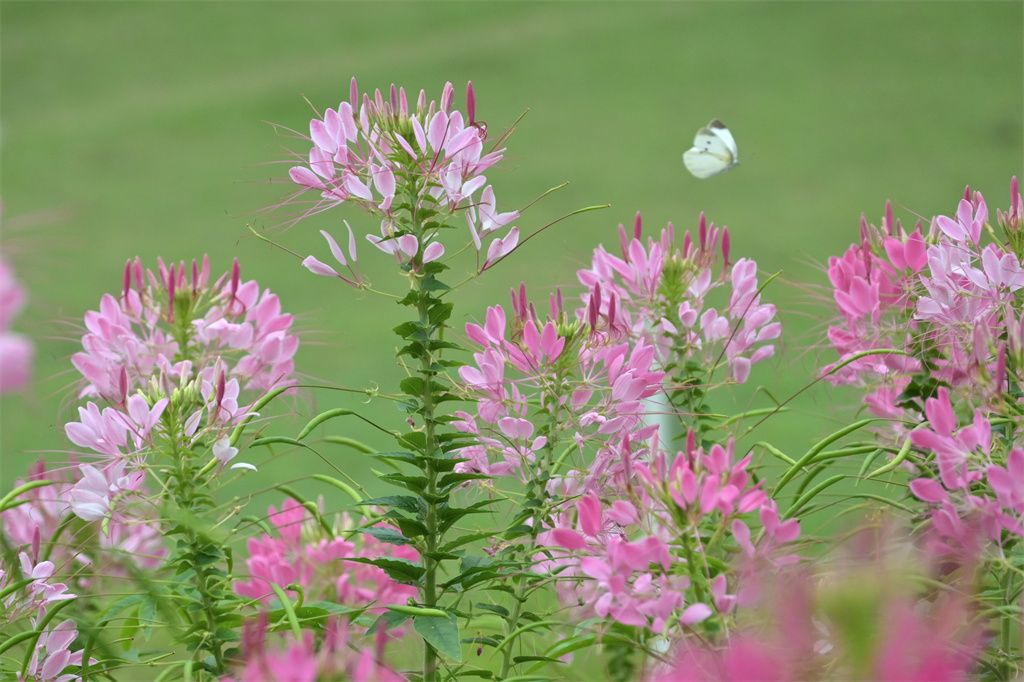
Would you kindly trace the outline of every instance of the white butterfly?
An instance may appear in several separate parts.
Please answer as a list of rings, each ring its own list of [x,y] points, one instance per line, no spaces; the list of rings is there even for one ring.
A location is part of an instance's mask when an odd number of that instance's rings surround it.
[[[685,167],[696,177],[702,179],[708,178],[728,170],[739,163],[738,156],[738,149],[734,138],[726,126],[719,120],[715,119],[699,130],[694,138],[693,147],[685,152],[682,157]]]

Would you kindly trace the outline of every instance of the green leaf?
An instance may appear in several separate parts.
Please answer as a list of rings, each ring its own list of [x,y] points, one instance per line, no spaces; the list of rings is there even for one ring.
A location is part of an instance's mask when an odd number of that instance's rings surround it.
[[[464,472],[466,473],[454,473],[443,476],[438,483],[439,487],[443,489],[466,481],[475,480],[487,479],[492,478],[485,474]]]
[[[423,395],[424,389],[424,380],[419,377],[407,377],[401,381],[399,385],[402,392],[408,395],[418,397]]]
[[[417,616],[413,618],[414,628],[432,648],[447,658],[457,663],[462,661],[462,655],[458,624],[454,614],[449,614],[447,618],[443,618],[427,616]]]
[[[404,545],[411,544],[412,541],[394,529],[383,527],[370,527],[372,528],[363,529],[362,533],[369,535],[383,542],[394,545]]]
[[[420,514],[425,513],[425,507],[420,499],[412,496],[395,495],[389,496],[379,497],[361,501],[360,505],[367,506],[379,506],[387,508],[397,508],[411,513]]]
[[[397,627],[410,618],[410,614],[400,613],[396,611],[388,610],[381,614],[367,631],[367,634],[373,634],[382,630],[386,631]]]
[[[507,609],[499,605],[483,603],[477,603],[476,607],[482,610],[494,613],[506,619],[510,614]]]
[[[389,482],[417,493],[421,493],[426,489],[428,482],[426,477],[422,476],[413,476],[398,474],[388,474],[378,477],[382,480]]]
[[[345,558],[341,560],[373,565],[382,569],[393,579],[404,584],[417,585],[425,570],[423,567],[406,560],[401,559],[381,557],[376,559],[360,558]]]

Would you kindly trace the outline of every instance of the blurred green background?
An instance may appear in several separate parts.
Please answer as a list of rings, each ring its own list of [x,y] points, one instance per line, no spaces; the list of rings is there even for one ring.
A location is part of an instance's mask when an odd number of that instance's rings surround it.
[[[281,160],[303,146],[276,134],[268,121],[304,130],[311,115],[303,95],[320,108],[337,105],[354,74],[364,89],[396,83],[437,96],[444,81],[476,84],[479,116],[498,132],[528,109],[503,163],[489,175],[505,211],[566,180],[572,184],[528,212],[518,224],[527,232],[575,208],[608,202],[613,208],[565,221],[458,295],[458,321],[477,316],[522,279],[540,301],[554,285],[569,285],[596,243],[616,244],[615,225],[642,209],[648,227],[695,225],[699,210],[733,231],[733,255],[756,257],[763,272],[784,272],[766,296],[780,305],[786,345],[776,358],[759,366],[736,400],[739,405],[768,405],[759,384],[781,399],[805,385],[832,354],[821,346],[830,308],[821,264],[855,238],[861,211],[876,221],[889,197],[904,221],[952,210],[966,182],[983,191],[992,206],[1006,206],[1009,177],[1022,171],[1022,2],[376,3],[175,3],[5,2],[0,5],[2,24],[2,149],[3,247],[29,290],[32,302],[15,326],[38,341],[35,384],[26,395],[2,398],[1,483],[5,488],[42,452],[55,461],[67,460],[62,426],[70,411],[68,360],[82,313],[119,284],[126,257],[186,259],[208,252],[219,270],[239,256],[245,274],[277,292],[304,334],[297,367],[308,377],[348,386],[393,388],[400,374],[393,361],[390,328],[402,318],[399,306],[307,274],[293,258],[251,238],[244,225],[273,226],[255,211],[280,199],[289,190]],[[802,450],[856,412],[857,394],[817,385],[756,433],[790,451]],[[679,161],[697,128],[715,116],[727,122],[737,139],[743,164],[733,172],[702,182],[688,175]],[[377,227],[346,207],[274,235],[294,250],[326,256],[317,228],[338,227],[343,216],[363,233]],[[270,485],[328,469],[307,452],[284,452],[261,467],[258,481]],[[288,433],[314,409],[356,402],[338,393],[303,395],[273,432]],[[403,286],[387,260],[363,243],[360,258],[376,287],[395,291]],[[366,480],[365,464],[350,452],[324,450],[339,466]],[[335,422],[334,429],[383,447],[388,445],[358,425]],[[363,409],[390,424],[402,418],[389,404],[371,404]]]

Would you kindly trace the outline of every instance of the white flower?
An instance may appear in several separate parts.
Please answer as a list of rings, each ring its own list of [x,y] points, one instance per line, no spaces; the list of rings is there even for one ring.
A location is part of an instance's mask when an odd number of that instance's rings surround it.
[[[231,460],[238,454],[239,450],[231,445],[229,438],[225,436],[218,440],[213,447],[213,455],[223,466]]]

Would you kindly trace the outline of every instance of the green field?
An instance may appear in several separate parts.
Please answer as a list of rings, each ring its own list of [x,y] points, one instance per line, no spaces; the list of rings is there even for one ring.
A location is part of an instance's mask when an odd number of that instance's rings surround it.
[[[368,3],[173,3],[5,2],[0,7],[2,26],[2,149],[3,247],[30,291],[31,305],[16,326],[37,339],[36,383],[27,395],[3,398],[0,489],[8,487],[41,452],[57,462],[68,459],[62,426],[71,411],[69,362],[83,311],[120,285],[120,267],[129,256],[188,258],[208,252],[219,269],[240,257],[244,274],[277,291],[305,334],[297,365],[304,376],[348,386],[394,386],[401,372],[392,361],[390,328],[401,319],[398,306],[306,274],[294,259],[249,237],[244,224],[274,225],[256,213],[288,191],[282,160],[289,144],[267,122],[303,129],[311,115],[303,96],[319,107],[336,105],[354,74],[364,88],[396,83],[437,94],[444,81],[476,84],[479,115],[498,131],[529,110],[493,180],[501,209],[520,206],[563,180],[572,184],[528,212],[519,223],[526,232],[580,206],[608,203],[613,207],[562,223],[457,296],[459,320],[475,317],[523,278],[540,301],[555,284],[569,285],[596,242],[615,243],[615,225],[641,209],[649,225],[693,226],[700,209],[733,231],[733,256],[753,256],[764,272],[784,272],[766,296],[778,303],[785,328],[783,352],[756,368],[738,403],[768,405],[756,386],[767,384],[780,399],[803,386],[832,355],[820,345],[830,310],[820,264],[855,238],[860,212],[875,219],[890,196],[902,218],[952,211],[965,182],[985,192],[991,206],[1006,206],[1009,175],[1022,172],[1024,17],[1022,2]],[[856,411],[855,394],[817,385],[756,434],[793,451],[834,428]],[[703,182],[688,176],[679,161],[695,130],[714,116],[726,121],[737,137],[743,164],[732,173]],[[342,209],[274,236],[300,253],[326,253],[316,230],[349,218],[361,231],[375,229],[352,210]],[[301,477],[326,468],[308,454],[282,451],[257,474],[264,485]],[[281,434],[318,407],[354,404],[345,394],[303,394],[293,407],[296,417],[271,428]],[[360,258],[376,287],[393,290],[402,286],[389,262],[364,244]],[[339,465],[366,481],[365,466],[349,453],[327,451]],[[384,421],[401,418],[388,404],[364,408]],[[351,436],[384,446],[378,436],[352,425]]]

